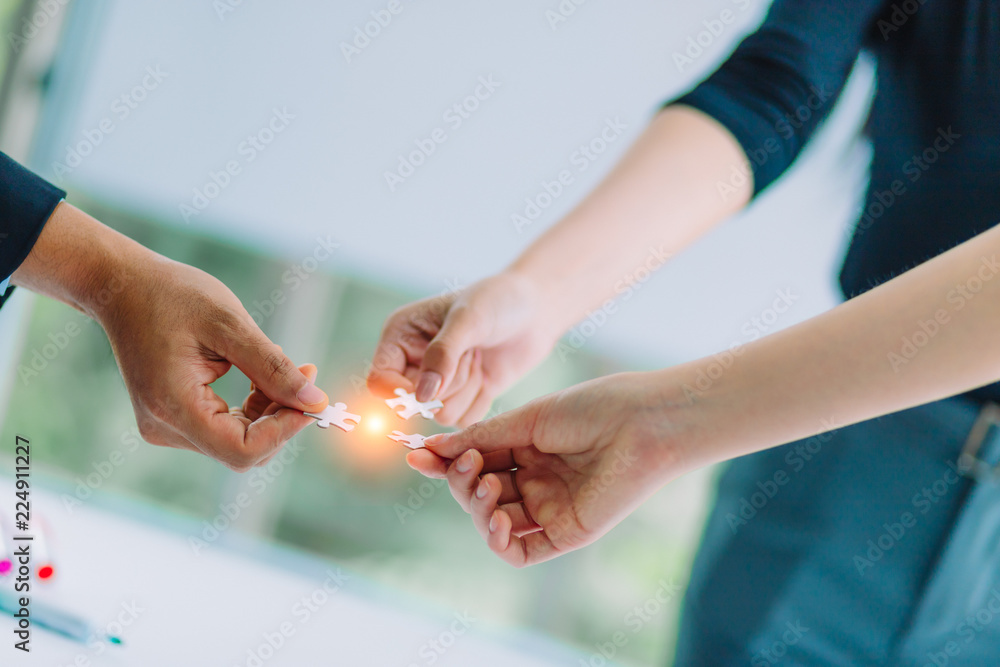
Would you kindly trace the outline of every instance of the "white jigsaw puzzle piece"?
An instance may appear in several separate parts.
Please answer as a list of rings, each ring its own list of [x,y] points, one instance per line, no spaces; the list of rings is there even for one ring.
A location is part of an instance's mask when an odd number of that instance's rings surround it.
[[[410,435],[405,434],[397,430],[390,435],[386,436],[390,439],[400,443],[412,450],[424,448],[424,444],[425,436],[423,436],[418,434]]]
[[[317,420],[317,425],[325,429],[329,428],[332,424],[346,432],[351,432],[360,422],[361,416],[347,412],[347,406],[343,403],[337,403],[329,406],[320,413],[303,413]]]
[[[395,410],[400,407],[403,408],[396,413],[403,419],[409,419],[418,413],[427,419],[432,419],[434,415],[433,410],[439,409],[444,407],[442,402],[438,400],[426,402],[421,402],[417,401],[415,393],[408,393],[404,388],[398,388],[394,391],[398,398],[385,400],[386,405]]]

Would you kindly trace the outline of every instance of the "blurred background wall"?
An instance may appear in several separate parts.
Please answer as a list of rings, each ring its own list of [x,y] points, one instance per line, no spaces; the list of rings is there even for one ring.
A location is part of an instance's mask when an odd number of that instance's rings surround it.
[[[585,195],[614,164],[660,104],[704,78],[761,19],[769,3],[753,0],[574,2],[515,0],[487,5],[448,0],[400,1],[393,15],[383,0],[344,3],[244,1],[131,3],[115,0],[28,3],[0,0],[6,42],[1,148],[70,191],[73,203],[165,255],[202,268],[225,281],[293,360],[318,364],[323,388],[352,407],[373,404],[362,384],[383,318],[409,300],[462,287],[499,269]],[[312,429],[299,439],[300,452],[239,521],[237,530],[325,555],[394,588],[473,610],[500,624],[535,627],[589,651],[623,627],[624,617],[668,579],[683,584],[710,500],[713,471],[701,471],[671,484],[599,544],[554,562],[517,572],[493,559],[446,490],[408,471],[397,447],[374,432],[351,438]],[[868,148],[855,138],[871,93],[871,71],[861,66],[836,113],[793,172],[745,214],[726,223],[662,270],[570,356],[552,358],[497,403],[500,410],[590,377],[627,369],[651,369],[706,355],[807,318],[835,304],[834,271],[864,184]],[[17,345],[0,370],[8,391],[0,391],[3,439],[25,430],[35,434],[37,464],[75,496],[107,492],[206,520],[254,481],[192,454],[139,445],[129,403],[103,332],[67,307],[21,293],[0,319],[0,335]],[[626,664],[663,664],[671,652],[680,598],[660,612],[622,651]],[[47,342],[74,321],[83,331],[37,374],[23,372]],[[97,486],[86,478],[116,450],[127,460]],[[236,373],[219,382],[219,393],[236,403],[247,389]],[[778,291],[795,295],[793,307],[774,321],[766,315]],[[564,168],[573,180],[554,198],[539,197]],[[46,6],[56,7],[42,29],[29,28]],[[337,251],[320,261],[317,250],[333,244]],[[610,125],[617,139],[596,141]],[[447,139],[428,148],[434,130]]]

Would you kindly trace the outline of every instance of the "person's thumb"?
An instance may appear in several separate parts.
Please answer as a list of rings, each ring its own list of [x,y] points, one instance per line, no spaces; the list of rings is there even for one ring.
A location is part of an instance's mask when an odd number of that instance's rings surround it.
[[[521,407],[475,424],[463,430],[452,433],[434,435],[425,440],[425,446],[436,455],[448,459],[455,459],[469,449],[475,449],[484,454],[491,452],[530,446],[533,442],[533,432],[543,401],[535,400]]]
[[[440,330],[427,347],[423,357],[420,375],[416,384],[416,396],[419,401],[431,401],[448,387],[456,372],[459,362],[464,354],[479,343],[481,324],[478,316],[466,307],[458,306],[449,311]]]
[[[247,331],[244,335],[244,340],[232,342],[228,347],[227,359],[248,377],[260,391],[273,401],[287,407],[308,412],[319,412],[326,408],[329,402],[327,395],[320,389],[282,352],[281,348],[270,341],[260,331]]]

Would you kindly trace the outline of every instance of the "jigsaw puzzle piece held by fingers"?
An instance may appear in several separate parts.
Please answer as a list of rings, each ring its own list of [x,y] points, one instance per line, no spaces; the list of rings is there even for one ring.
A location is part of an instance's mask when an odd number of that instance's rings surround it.
[[[360,422],[361,416],[347,412],[347,406],[343,403],[337,403],[329,406],[320,413],[303,413],[307,416],[317,419],[317,425],[325,429],[329,428],[332,424],[346,432],[352,431]]]
[[[433,411],[444,407],[442,402],[438,400],[426,402],[419,402],[416,398],[415,393],[408,393],[404,388],[398,388],[394,391],[398,398],[385,400],[386,405],[394,410],[402,408],[396,412],[402,419],[409,419],[418,413],[427,419],[432,419],[434,415]]]
[[[397,430],[390,435],[386,436],[390,439],[400,443],[412,450],[424,448],[424,443],[425,437],[419,434],[409,435],[403,433]]]

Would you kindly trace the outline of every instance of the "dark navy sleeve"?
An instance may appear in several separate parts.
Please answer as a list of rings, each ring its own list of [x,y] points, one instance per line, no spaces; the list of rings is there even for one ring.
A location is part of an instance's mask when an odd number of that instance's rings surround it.
[[[691,92],[674,101],[700,110],[717,120],[729,130],[742,146],[754,169],[756,195],[774,182],[788,169],[837,99],[881,9],[886,5],[886,0],[776,0],[758,31],[746,38],[720,68]]]
[[[65,192],[29,171],[0,151],[0,307],[13,288],[7,288],[7,280],[25,260],[38,238],[45,224],[58,204],[66,196]]]

